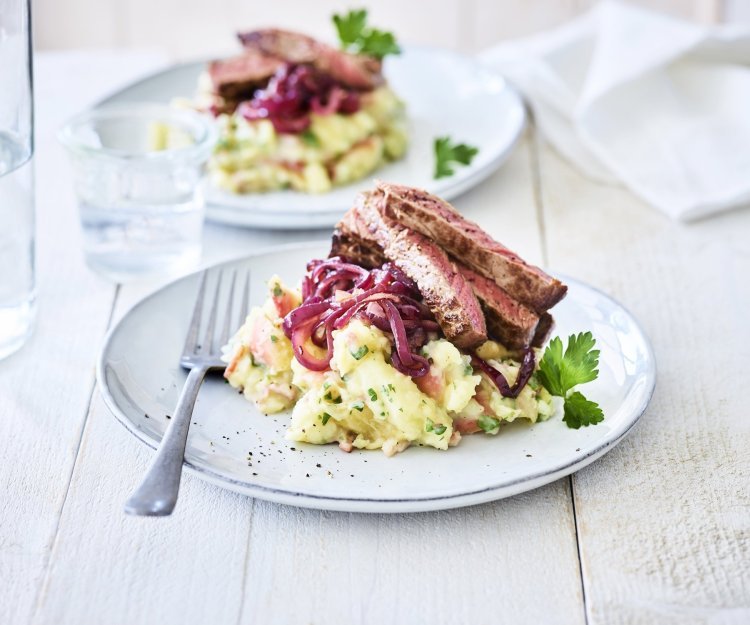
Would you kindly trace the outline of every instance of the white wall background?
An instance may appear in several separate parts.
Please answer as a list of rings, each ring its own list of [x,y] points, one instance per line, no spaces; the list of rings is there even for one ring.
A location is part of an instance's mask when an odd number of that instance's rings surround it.
[[[186,59],[233,52],[237,49],[233,33],[239,30],[272,25],[301,30],[324,39],[330,39],[335,35],[330,20],[331,13],[364,6],[369,8],[373,25],[394,31],[402,42],[439,45],[470,53],[477,51],[499,40],[520,36],[548,28],[586,10],[597,0],[220,0],[33,0],[36,44],[39,49],[102,47],[142,47],[163,49],[176,59]],[[705,23],[728,21],[750,21],[750,0],[632,0],[638,4]]]

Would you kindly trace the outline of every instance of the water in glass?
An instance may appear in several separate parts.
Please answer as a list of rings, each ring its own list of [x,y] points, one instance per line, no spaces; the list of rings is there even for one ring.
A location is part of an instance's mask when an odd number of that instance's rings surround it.
[[[169,172],[140,171],[136,168],[129,170],[110,170],[105,163],[89,163],[86,172],[79,181],[79,203],[86,261],[91,268],[119,281],[125,281],[135,276],[178,271],[191,267],[200,260],[203,216],[203,202],[200,194],[194,191],[196,173],[193,169]]]
[[[200,259],[204,204],[200,186],[204,165],[211,151],[214,135],[212,121],[192,112],[173,109],[167,106],[144,103],[103,107],[80,114],[61,130],[60,139],[69,150],[72,161],[76,193],[79,203],[86,262],[92,269],[118,282],[157,275],[179,273],[195,265]]]
[[[30,333],[35,313],[34,256],[33,242],[34,214],[33,165],[31,159],[31,150],[9,134],[0,132],[0,273],[0,359],[19,349]]]

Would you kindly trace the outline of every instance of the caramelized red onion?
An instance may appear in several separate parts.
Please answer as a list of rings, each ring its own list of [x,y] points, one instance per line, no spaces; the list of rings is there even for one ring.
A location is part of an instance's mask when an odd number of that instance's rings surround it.
[[[498,389],[502,396],[512,398],[516,398],[528,382],[535,368],[535,357],[533,349],[527,348],[524,352],[522,361],[517,378],[512,386],[509,385],[504,375],[484,360],[475,354],[472,357],[471,363],[475,369],[479,369],[485,373],[492,381]]]
[[[323,371],[329,368],[333,352],[332,331],[342,328],[354,318],[359,318],[392,335],[395,347],[391,357],[391,364],[403,373],[412,377],[421,377],[429,371],[429,361],[415,352],[427,342],[430,333],[436,333],[439,327],[428,307],[421,302],[421,296],[415,284],[390,262],[378,269],[368,270],[338,257],[323,260],[314,260],[309,263],[302,287],[303,303],[284,318],[283,329],[292,342],[295,358],[305,367],[314,371]],[[316,357],[305,348],[308,340],[318,347],[326,350],[324,356]]]
[[[248,120],[269,119],[278,133],[300,134],[308,129],[311,123],[310,114],[329,115],[335,113],[352,114],[360,109],[359,93],[338,84],[330,77],[317,70],[313,66],[288,64],[281,67],[269,81],[265,88],[256,92],[252,100],[241,102],[236,111]]]

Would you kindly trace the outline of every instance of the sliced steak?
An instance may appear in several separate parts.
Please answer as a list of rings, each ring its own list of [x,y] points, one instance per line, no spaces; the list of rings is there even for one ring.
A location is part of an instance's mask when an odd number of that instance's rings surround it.
[[[279,68],[285,63],[277,58],[270,57],[259,52],[248,50],[245,54],[227,59],[214,61],[209,64],[208,70],[212,83],[214,92],[227,100],[236,101],[252,98],[256,90],[264,87]]]
[[[270,28],[238,33],[238,38],[246,50],[256,50],[270,56],[275,57],[289,63],[297,64],[312,63],[317,56],[319,48],[324,45],[307,35],[286,30]]]
[[[498,341],[508,348],[514,350],[523,349],[531,345],[541,318],[532,310],[510,297],[507,293],[491,280],[474,271],[468,267],[457,262],[458,268],[470,284],[484,311],[489,337]]]
[[[365,268],[370,269],[382,266],[387,260],[379,246],[372,242],[368,242],[351,232],[336,228],[332,236],[332,242],[331,251],[329,257],[336,256],[340,256]]]
[[[528,306],[538,313],[548,310],[564,297],[567,287],[537,267],[528,264],[516,254],[493,239],[476,224],[466,219],[451,205],[437,197],[419,189],[380,182],[375,186],[384,196],[384,201],[379,204],[384,216],[418,232],[433,240],[454,256],[478,272],[493,280],[513,298]]]
[[[396,264],[408,277],[415,281],[422,294],[424,301],[430,308],[447,338],[459,347],[470,349],[477,346],[487,339],[484,315],[470,285],[441,248],[422,235],[382,216],[376,206],[381,199],[371,193],[363,193],[358,196],[356,205],[344,216],[337,229],[354,235],[372,246],[373,244],[382,249],[385,257]]]
[[[540,317],[539,324],[538,324],[533,338],[531,344],[534,347],[542,347],[547,340],[554,326],[554,318],[548,313],[543,313]]]
[[[344,85],[360,90],[371,90],[384,82],[382,74],[382,64],[378,59],[369,56],[352,54],[339,50],[303,34],[277,29],[265,29],[249,32],[239,33],[238,36],[246,50],[255,51],[267,56],[292,64],[311,64]]]

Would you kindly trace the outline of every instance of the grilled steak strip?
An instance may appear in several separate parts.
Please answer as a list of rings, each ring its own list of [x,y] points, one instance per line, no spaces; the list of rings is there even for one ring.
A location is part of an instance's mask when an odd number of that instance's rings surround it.
[[[548,313],[543,313],[540,318],[533,338],[531,344],[534,347],[542,347],[547,340],[554,326],[554,318]]]
[[[215,93],[228,100],[238,101],[252,98],[256,90],[265,86],[277,70],[284,65],[283,61],[263,54],[256,51],[248,51],[244,54],[227,59],[214,61],[209,64],[208,71]]]
[[[367,269],[373,269],[382,266],[387,260],[384,256],[381,248],[374,243],[366,241],[350,231],[337,227],[332,236],[332,246],[329,256],[340,256]]]
[[[532,310],[510,297],[507,293],[491,280],[481,275],[464,265],[457,263],[459,269],[471,286],[481,305],[485,315],[489,337],[497,340],[509,349],[515,350],[524,349],[531,344],[541,318]]]
[[[422,235],[383,217],[375,206],[381,200],[373,193],[363,193],[358,196],[355,206],[347,213],[339,224],[338,229],[355,235],[369,244],[374,244],[381,248],[385,257],[396,264],[408,277],[415,281],[427,306],[431,309],[446,337],[458,346],[467,349],[476,347],[487,339],[486,325],[483,313],[470,285],[441,248]]]
[[[369,56],[352,54],[339,50],[303,34],[277,29],[264,29],[237,34],[246,50],[255,52],[293,64],[311,64],[321,71],[329,75],[343,85],[360,90],[371,90],[383,83],[382,64],[378,59]]]
[[[385,200],[379,204],[384,216],[418,232],[433,240],[455,257],[460,259],[474,270],[492,280],[512,297],[539,313],[548,310],[564,297],[567,287],[537,267],[528,264],[516,254],[493,239],[476,224],[466,219],[448,203],[422,190],[381,182],[377,182],[376,189],[384,195]]]

